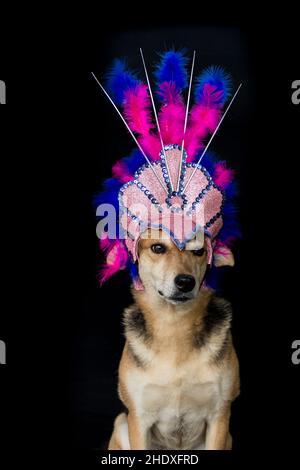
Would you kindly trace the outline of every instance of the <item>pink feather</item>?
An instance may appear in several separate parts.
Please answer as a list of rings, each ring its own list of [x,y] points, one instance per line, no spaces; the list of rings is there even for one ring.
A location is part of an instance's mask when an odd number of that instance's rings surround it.
[[[222,107],[222,104],[220,104],[220,100],[221,101],[224,94],[224,91],[221,89],[220,91],[216,86],[209,84],[211,83],[206,83],[203,87],[203,89],[201,103],[203,105],[210,108],[218,108]]]
[[[127,183],[128,181],[132,180],[132,175],[129,174],[127,170],[126,165],[120,160],[113,165],[112,169],[112,173],[113,177],[117,179],[121,182],[123,183]]]
[[[147,86],[143,84],[138,84],[135,89],[130,89],[125,92],[124,111],[124,116],[128,123],[132,131],[144,136],[149,134],[150,130],[154,127],[151,118],[151,104]]]
[[[151,133],[151,131],[154,127],[151,118],[151,103],[147,86],[143,84],[139,84],[135,89],[130,89],[125,93],[124,116],[128,123],[132,131],[140,135],[138,140],[143,150],[148,157],[153,160],[158,160],[161,147],[158,137]]]
[[[112,245],[114,242],[114,241],[109,239],[107,234],[104,234],[100,240],[99,239],[99,243],[100,249],[106,253],[112,246]]]
[[[183,138],[183,134],[185,113],[185,107],[181,104],[169,104],[162,107],[159,116],[159,118],[162,135],[163,140],[165,144],[181,144]]]
[[[226,189],[229,184],[233,181],[234,175],[234,171],[226,167],[226,163],[224,162],[220,162],[215,165],[213,178],[215,183],[222,189]]]
[[[226,255],[231,246],[235,241],[235,237],[228,237],[225,243],[218,239],[217,238],[216,243],[214,248],[214,252],[217,254]]]
[[[182,97],[178,90],[177,91],[176,84],[173,82],[162,82],[159,87],[158,94],[160,97],[161,101],[165,103],[166,104],[176,104],[182,102]]]
[[[147,156],[152,160],[159,160],[160,158],[161,145],[158,137],[152,134],[148,134],[147,136],[143,136],[140,138],[138,140],[142,148]]]
[[[106,264],[102,266],[99,275],[99,280],[101,286],[104,283],[114,274],[120,270],[125,268],[129,258],[129,254],[121,240],[111,240],[105,235],[100,241],[100,248],[104,251],[107,260]]]
[[[217,240],[214,248],[214,252],[217,254],[226,254],[228,248],[227,247],[224,243],[219,240]]]
[[[159,113],[159,121],[163,140],[165,144],[181,144],[183,138],[183,134],[185,114],[185,109],[186,109],[181,96],[176,89],[175,83],[171,82],[165,82],[160,85],[159,93],[164,102]]]
[[[203,142],[208,133],[213,133],[219,121],[220,117],[220,110],[216,108],[209,108],[201,104],[193,105],[190,115],[190,123],[186,133],[185,140],[185,146],[188,156],[187,161],[192,161],[200,150],[205,146]]]

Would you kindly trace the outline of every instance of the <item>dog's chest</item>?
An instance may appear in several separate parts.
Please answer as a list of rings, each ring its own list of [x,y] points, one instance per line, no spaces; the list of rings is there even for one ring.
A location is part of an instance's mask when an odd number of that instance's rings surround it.
[[[218,406],[220,396],[218,382],[210,378],[199,375],[192,367],[190,372],[184,371],[180,374],[174,372],[174,377],[171,370],[168,374],[161,369],[162,375],[151,377],[158,380],[147,381],[143,384],[140,404],[144,419],[148,420],[151,425],[152,440],[156,449],[160,446],[171,448],[196,448],[204,439],[206,422],[209,416]]]

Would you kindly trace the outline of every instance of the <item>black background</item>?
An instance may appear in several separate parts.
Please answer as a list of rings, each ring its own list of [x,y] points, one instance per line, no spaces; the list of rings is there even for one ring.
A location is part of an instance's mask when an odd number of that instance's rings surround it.
[[[116,392],[117,368],[123,343],[120,318],[123,308],[130,303],[129,280],[126,273],[120,273],[100,290],[95,277],[101,260],[97,245],[92,197],[100,189],[103,178],[108,177],[113,162],[129,153],[133,145],[123,126],[91,77],[92,69],[101,79],[113,57],[125,55],[134,68],[140,68],[138,48],[142,46],[149,65],[157,59],[157,52],[172,46],[197,50],[196,73],[211,63],[221,64],[232,73],[235,85],[244,82],[239,96],[211,147],[237,171],[240,190],[240,209],[243,237],[235,248],[236,268],[227,271],[223,293],[234,305],[233,335],[241,366],[242,393],[233,406],[232,429],[236,459],[264,454],[270,459],[280,453],[292,460],[299,438],[299,368],[291,363],[291,341],[299,339],[297,218],[298,214],[297,178],[299,117],[300,108],[291,103],[291,82],[299,78],[296,40],[297,24],[278,16],[276,21],[256,15],[253,19],[212,18],[190,13],[191,20],[184,20],[182,15],[148,14],[119,14],[118,18],[107,12],[92,12],[87,16],[78,11],[45,26],[41,20],[32,36],[28,25],[19,37],[18,46],[12,39],[14,29],[7,34],[5,53],[1,58],[1,78],[7,82],[7,107],[1,107],[2,172],[2,225],[3,289],[0,338],[7,343],[7,366],[0,366],[1,392],[1,456],[6,455],[10,463],[19,458],[23,461],[74,462],[86,451],[105,448],[111,432],[112,422],[120,407]]]

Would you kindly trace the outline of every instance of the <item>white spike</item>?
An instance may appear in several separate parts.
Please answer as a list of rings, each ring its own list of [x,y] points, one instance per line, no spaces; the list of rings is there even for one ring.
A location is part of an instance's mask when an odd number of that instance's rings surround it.
[[[167,189],[159,176],[155,170],[155,169],[147,156],[136,138],[123,116],[105,89],[99,81],[93,72],[91,72],[92,75],[100,87],[115,109],[131,135],[139,149],[143,155],[150,167],[160,184],[166,193],[168,194],[168,193]]]
[[[208,142],[199,159],[196,165],[187,182],[184,189],[185,192],[187,188],[196,171],[197,171],[197,168],[205,154],[210,144],[218,130],[228,111],[232,104],[242,85],[242,83],[240,83],[240,84],[227,107],[215,130]]]
[[[164,155],[166,167],[167,169],[170,182],[171,186],[171,191],[173,191],[173,186],[171,178],[168,164],[165,151],[163,140],[162,138],[160,126],[158,118],[154,101],[150,83],[144,58],[144,56],[141,48],[140,47],[140,52],[142,60],[146,78],[152,105],[155,118],[160,141]]]
[[[177,192],[179,191],[179,187],[180,177],[182,165],[183,154],[184,150],[185,136],[187,124],[189,109],[191,90],[191,86],[192,84],[194,67],[196,51],[193,52],[193,57],[191,70],[189,86],[188,95],[185,118],[183,136],[181,154],[179,170],[177,184]]]

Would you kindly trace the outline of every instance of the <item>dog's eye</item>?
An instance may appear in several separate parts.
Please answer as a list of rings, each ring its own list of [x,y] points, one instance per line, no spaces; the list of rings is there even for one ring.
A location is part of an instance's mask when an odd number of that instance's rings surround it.
[[[199,257],[203,256],[203,255],[205,251],[204,247],[203,247],[200,249],[194,250],[192,251],[194,255]]]
[[[151,249],[154,253],[159,254],[165,253],[166,251],[166,247],[162,244],[153,244],[151,247]]]

